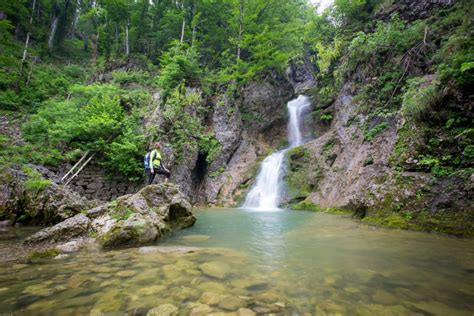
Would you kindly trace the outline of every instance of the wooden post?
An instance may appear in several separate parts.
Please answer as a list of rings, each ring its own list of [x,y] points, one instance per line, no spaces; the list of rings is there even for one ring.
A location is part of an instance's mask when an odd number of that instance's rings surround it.
[[[64,181],[65,178],[80,164],[88,154],[89,152],[88,150],[75,165],[61,178],[61,181]]]
[[[91,160],[95,155],[95,154],[96,153],[92,154],[89,158],[79,169],[65,184],[66,185],[68,185],[82,170]]]

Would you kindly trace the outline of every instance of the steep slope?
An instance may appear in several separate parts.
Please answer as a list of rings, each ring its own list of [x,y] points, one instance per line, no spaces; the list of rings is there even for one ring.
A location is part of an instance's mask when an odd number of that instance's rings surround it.
[[[340,77],[341,84],[333,102],[321,103],[321,92],[325,85],[320,83],[315,95],[316,139],[289,153],[287,181],[288,187],[287,202],[295,208],[321,210],[334,207],[350,209],[366,221],[395,227],[437,231],[457,235],[474,235],[472,128],[473,111],[472,94],[465,81],[472,83],[472,70],[466,70],[461,80],[445,70],[451,66],[453,72],[459,72],[459,60],[472,54],[472,41],[465,37],[472,33],[472,23],[469,18],[467,2],[460,2],[453,7],[451,3],[417,2],[398,1],[385,12],[379,13],[378,18],[383,21],[370,31],[360,33],[353,39],[347,52],[339,61],[332,74]],[[403,37],[408,41],[402,44],[399,37]]]

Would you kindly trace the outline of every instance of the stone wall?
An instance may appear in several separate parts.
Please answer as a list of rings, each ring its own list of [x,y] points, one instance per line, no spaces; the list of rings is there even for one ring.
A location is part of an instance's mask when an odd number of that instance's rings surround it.
[[[69,185],[73,190],[90,199],[96,199],[104,201],[107,201],[123,195],[135,193],[144,186],[144,180],[137,183],[135,182],[131,182],[125,177],[118,175],[108,174],[101,166],[89,165],[84,168],[81,172]]]

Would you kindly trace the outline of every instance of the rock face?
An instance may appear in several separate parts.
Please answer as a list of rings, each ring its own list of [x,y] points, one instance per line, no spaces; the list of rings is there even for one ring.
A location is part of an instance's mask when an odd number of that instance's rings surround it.
[[[459,235],[472,235],[474,230],[471,218],[474,213],[472,187],[472,179],[462,180],[453,176],[440,177],[435,180],[429,172],[411,171],[400,172],[393,168],[391,161],[394,152],[394,148],[404,124],[403,116],[386,117],[368,116],[358,112],[350,91],[348,84],[340,90],[337,100],[328,109],[335,115],[329,127],[314,140],[292,150],[288,153],[288,172],[286,176],[287,194],[285,203],[294,204],[302,202],[299,206],[313,208],[342,208],[354,211],[358,217],[376,218],[381,220],[383,224],[394,227],[432,230]],[[373,137],[367,137],[367,130],[373,130],[378,126],[385,126]]]
[[[52,227],[44,229],[29,237],[26,242],[31,244],[33,243],[66,241],[72,238],[87,235],[92,236],[104,247],[114,247],[126,245],[138,245],[150,243],[165,235],[172,230],[192,226],[196,220],[191,211],[191,206],[175,184],[168,184],[151,185],[144,188],[135,194],[123,196],[109,203],[91,209],[84,214],[79,214]]]
[[[252,81],[243,88],[238,99],[234,100],[224,97],[216,102],[212,120],[212,127],[218,140],[223,145],[220,152],[208,168],[208,173],[200,188],[203,198],[202,202],[224,205],[235,205],[244,188],[255,175],[258,168],[258,157],[264,155],[269,147],[280,147],[286,140],[287,102],[294,97],[294,89],[288,80],[276,75],[260,81]]]
[[[287,114],[286,103],[294,97],[294,89],[288,81],[278,77],[273,78],[266,78],[266,80],[251,82],[245,86],[241,93],[240,106],[239,108],[241,113],[244,126],[250,136],[254,138],[263,140],[269,143],[279,142],[281,139],[285,139],[286,132],[285,128],[287,121]]]
[[[2,172],[0,183],[0,219],[8,219],[14,222],[19,221],[31,224],[46,224],[57,223],[94,206],[95,202],[89,201],[75,192],[64,186],[52,182],[40,189],[31,188],[27,186],[28,177],[24,172],[13,169]],[[37,166],[31,166],[33,169]]]
[[[73,190],[86,197],[89,199],[95,199],[103,201],[108,201],[112,199],[126,194],[130,194],[139,191],[137,190],[145,184],[141,182],[129,182],[126,177],[118,175],[112,175],[101,167],[92,164],[87,166],[69,185]],[[64,167],[63,170],[68,170],[69,168]]]
[[[316,80],[313,74],[317,72],[316,68],[311,61],[311,58],[314,57],[315,53],[313,50],[308,47],[305,47],[305,55],[303,59],[297,62],[292,60],[286,70],[286,74],[287,80],[291,83],[294,88],[296,94],[303,94],[316,85]]]

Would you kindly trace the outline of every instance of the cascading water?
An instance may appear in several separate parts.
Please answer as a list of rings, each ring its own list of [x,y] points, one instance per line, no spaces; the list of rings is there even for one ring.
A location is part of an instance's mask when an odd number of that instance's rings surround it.
[[[243,208],[267,210],[277,209],[280,201],[280,197],[282,189],[282,165],[286,151],[303,143],[303,139],[301,131],[301,120],[305,110],[310,106],[309,98],[301,95],[298,98],[288,102],[289,121],[288,124],[288,140],[289,146],[287,149],[279,151],[265,158],[261,165],[261,168],[256,180],[256,183],[248,194],[245,201]]]

